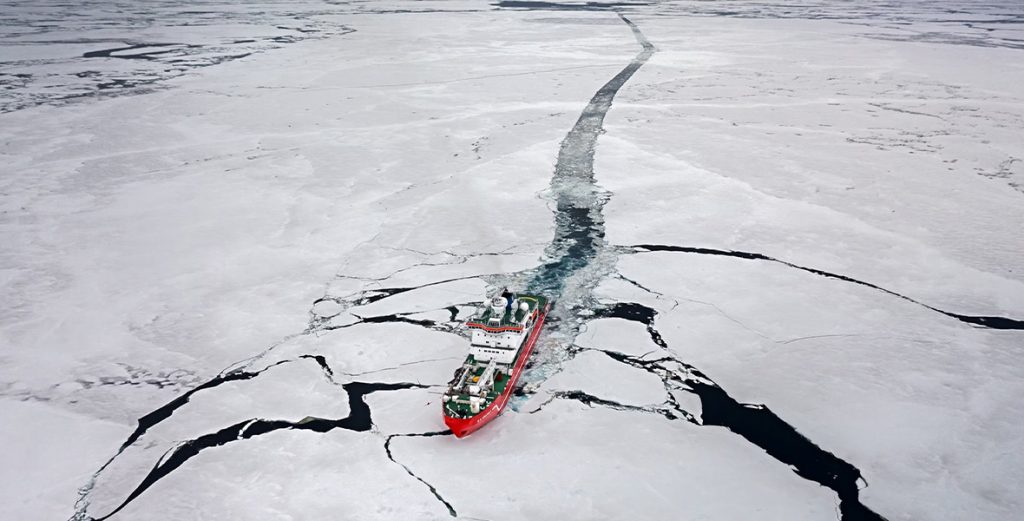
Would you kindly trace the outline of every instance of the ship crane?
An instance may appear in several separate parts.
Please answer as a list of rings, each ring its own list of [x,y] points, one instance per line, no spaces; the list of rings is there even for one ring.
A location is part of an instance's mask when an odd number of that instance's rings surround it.
[[[479,380],[479,384],[481,388],[487,390],[491,388],[493,382],[493,378],[496,368],[496,359],[491,359],[486,367]]]

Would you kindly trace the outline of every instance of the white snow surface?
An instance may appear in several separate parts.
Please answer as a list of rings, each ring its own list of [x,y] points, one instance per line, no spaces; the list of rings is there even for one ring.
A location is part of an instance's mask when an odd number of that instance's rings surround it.
[[[120,3],[100,0],[85,3],[0,1],[0,493],[4,520],[85,519],[109,514],[180,446],[242,422],[356,418],[345,384],[394,386],[364,395],[373,422],[361,430],[280,429],[207,447],[133,499],[111,520],[220,519],[836,519],[838,497],[738,434],[702,422],[701,400],[601,351],[650,360],[671,356],[698,369],[740,403],[764,404],[812,442],[861,470],[861,502],[885,519],[1017,520],[1024,486],[1024,331],[976,328],[940,312],[1024,319],[1024,12],[1019,2],[670,2],[617,6],[658,49],[617,94],[598,140],[594,164],[597,186],[609,194],[603,210],[607,265],[588,294],[555,295],[556,317],[541,337],[525,390],[496,421],[464,440],[442,434],[440,395],[469,347],[459,323],[485,295],[544,263],[555,228],[550,183],[560,143],[596,91],[635,58],[638,41],[614,10],[576,2],[525,9],[474,1]],[[870,283],[910,299],[774,262],[676,252],[633,252],[639,243],[748,252]],[[574,311],[618,302],[638,303],[658,312],[652,325],[668,347],[655,345],[646,324]],[[145,416],[160,409],[168,415],[120,451]],[[565,395],[574,390],[623,406],[587,405]],[[660,414],[670,396],[694,421]]]

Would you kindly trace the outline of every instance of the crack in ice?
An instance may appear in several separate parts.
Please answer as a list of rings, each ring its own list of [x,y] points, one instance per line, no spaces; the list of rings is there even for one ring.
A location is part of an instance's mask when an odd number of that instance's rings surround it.
[[[395,460],[391,448],[391,442],[396,437],[422,437],[445,436],[453,434],[450,430],[423,433],[403,434],[394,434],[390,435],[386,438],[384,446],[386,454],[389,460],[399,465],[412,477],[419,481],[427,487],[434,497],[446,507],[448,514],[452,517],[458,517],[457,513],[452,504],[442,497],[434,486],[416,474],[406,465]]]
[[[686,253],[703,255],[720,256],[776,263],[792,268],[824,277],[843,281],[871,288],[912,303],[951,318],[983,328],[1010,330],[1024,330],[1024,320],[1015,319],[1001,316],[979,316],[959,314],[946,311],[924,303],[896,292],[874,284],[843,275],[800,265],[765,255],[760,253],[697,247],[690,247],[667,245],[642,244],[632,246],[633,253],[666,252]]]

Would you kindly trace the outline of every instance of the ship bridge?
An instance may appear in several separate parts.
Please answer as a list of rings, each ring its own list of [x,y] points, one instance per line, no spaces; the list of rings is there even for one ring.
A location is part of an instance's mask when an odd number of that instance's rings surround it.
[[[494,298],[479,315],[465,324],[471,329],[471,353],[477,360],[486,361],[494,360],[499,363],[511,364],[528,333],[537,313],[538,301],[530,296],[517,299],[513,296]]]

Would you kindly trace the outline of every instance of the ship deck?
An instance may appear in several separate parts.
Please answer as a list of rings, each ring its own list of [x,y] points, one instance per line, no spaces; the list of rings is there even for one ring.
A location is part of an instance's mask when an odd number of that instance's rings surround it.
[[[486,401],[483,407],[486,407],[505,391],[510,380],[511,366],[502,364],[499,366],[502,377],[500,381],[495,379],[492,387],[486,396]],[[456,413],[461,417],[467,417],[472,415],[469,404],[450,401],[445,405],[448,409]],[[486,369],[488,363],[484,362],[478,362],[474,359],[473,355],[469,355],[464,363],[473,366],[471,377],[480,377]],[[458,397],[468,399],[468,395],[463,394]]]

